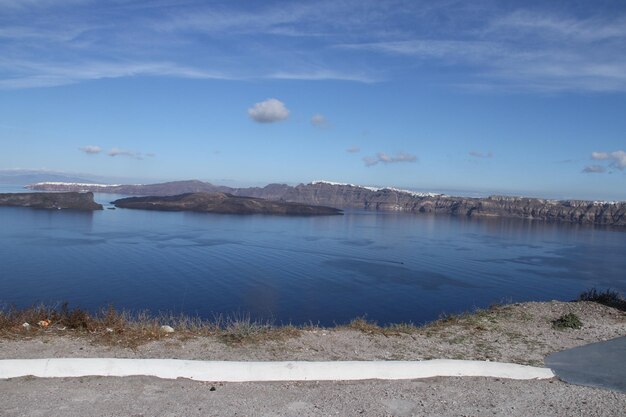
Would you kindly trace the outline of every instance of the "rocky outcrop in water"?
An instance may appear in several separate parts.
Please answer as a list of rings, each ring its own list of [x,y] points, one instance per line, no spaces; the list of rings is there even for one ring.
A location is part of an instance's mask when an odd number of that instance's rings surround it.
[[[173,196],[162,196],[132,197],[116,200],[112,202],[116,207],[123,208],[168,211],[187,211],[230,214],[266,214],[289,215],[335,215],[342,214],[340,210],[329,207],[267,200],[258,198],[244,197],[223,193],[189,193]]]
[[[109,186],[82,184],[43,183],[28,186],[33,189],[54,190],[83,190],[134,195],[171,195],[198,189],[223,192],[236,196],[253,197],[279,201],[344,208],[456,215],[463,216],[522,218],[573,223],[618,226],[626,226],[626,202],[597,202],[577,200],[552,200],[533,198],[498,196],[479,198],[456,197],[433,194],[424,194],[390,188],[382,188],[378,189],[347,184],[339,184],[320,182],[299,185],[294,187],[283,184],[271,184],[265,187],[239,188],[224,187],[198,181],[180,181],[168,183],[145,185],[125,185]]]
[[[12,193],[0,194],[0,206],[6,206],[27,207],[45,209],[63,209],[86,210],[102,210],[102,205],[95,203],[93,193],[89,192],[84,193],[74,192],[66,192],[52,193],[43,192],[39,193]]]

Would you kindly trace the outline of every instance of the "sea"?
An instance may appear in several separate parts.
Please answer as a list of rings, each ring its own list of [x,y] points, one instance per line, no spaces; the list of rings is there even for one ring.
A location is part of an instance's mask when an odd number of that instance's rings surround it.
[[[394,212],[346,211],[343,216],[295,217],[260,215],[229,215],[183,212],[162,212],[112,208],[110,201],[123,196],[96,193],[96,200],[105,205],[105,210],[89,212],[0,207],[0,305],[22,308],[42,303],[54,306],[64,302],[93,312],[107,306],[139,312],[185,314],[210,319],[220,316],[242,317],[282,324],[302,324],[337,325],[361,316],[381,324],[404,322],[420,324],[453,314],[502,303],[575,299],[582,291],[593,288],[626,291],[626,230],[515,219],[479,219]],[[1,192],[22,192],[21,186],[2,186]]]

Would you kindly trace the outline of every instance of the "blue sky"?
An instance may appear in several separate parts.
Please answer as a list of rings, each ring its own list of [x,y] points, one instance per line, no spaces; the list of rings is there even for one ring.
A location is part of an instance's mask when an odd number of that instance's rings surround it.
[[[0,169],[43,169],[149,181],[197,178],[227,184],[299,183],[320,179],[369,185],[388,185],[427,191],[449,190],[508,193],[563,198],[626,199],[626,3],[619,1],[391,1],[369,0],[295,1],[182,1],[0,0]]]

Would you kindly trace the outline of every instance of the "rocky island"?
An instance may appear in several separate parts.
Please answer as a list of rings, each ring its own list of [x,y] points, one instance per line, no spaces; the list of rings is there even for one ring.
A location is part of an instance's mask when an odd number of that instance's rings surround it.
[[[169,195],[193,192],[221,192],[236,196],[254,197],[275,201],[328,206],[328,207],[387,211],[399,211],[417,213],[443,214],[470,217],[492,217],[517,218],[556,222],[610,226],[626,226],[626,202],[587,201],[583,200],[558,200],[510,196],[464,197],[430,193],[421,193],[387,187],[378,188],[318,181],[294,186],[283,184],[270,184],[264,187],[232,188],[195,180],[143,185],[113,185],[66,183],[40,183],[27,186],[32,189],[50,191],[87,191],[133,195]]]
[[[116,207],[123,208],[168,211],[187,211],[229,214],[266,214],[289,215],[337,215],[342,214],[341,210],[329,207],[279,201],[273,201],[257,198],[236,196],[225,193],[217,193],[198,192],[169,196],[130,197],[116,200],[112,202]]]
[[[8,193],[0,194],[0,206],[26,207],[44,209],[58,209],[91,210],[103,210],[102,205],[95,203],[93,193],[89,192],[38,192],[36,193]]]

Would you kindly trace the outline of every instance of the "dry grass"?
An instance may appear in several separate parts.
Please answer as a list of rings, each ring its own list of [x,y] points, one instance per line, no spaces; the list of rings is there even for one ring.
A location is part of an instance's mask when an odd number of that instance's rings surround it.
[[[134,348],[149,342],[169,338],[186,339],[201,336],[215,336],[219,340],[230,345],[239,345],[297,337],[302,329],[289,325],[276,327],[269,322],[254,321],[248,316],[218,316],[213,320],[209,320],[181,315],[163,314],[155,316],[147,312],[118,311],[111,306],[93,314],[79,308],[69,309],[66,303],[59,306],[52,306],[39,305],[24,309],[0,308],[0,337],[8,338],[35,337],[50,335],[70,335],[78,337],[87,337],[97,343]],[[160,327],[166,325],[174,328],[175,332],[167,333]]]
[[[417,327],[411,323],[404,323],[392,324],[385,326],[380,326],[374,321],[369,321],[364,317],[359,317],[354,319],[345,325],[339,327],[360,331],[367,334],[376,335],[382,335],[386,337],[393,336],[397,336],[403,334],[412,334],[418,332],[418,327]]]
[[[217,316],[214,322],[217,330],[215,335],[223,342],[229,345],[236,345],[256,343],[273,340],[282,340],[301,335],[301,329],[291,325],[275,326],[269,321],[264,322],[252,320],[249,315],[238,315],[236,316]]]
[[[24,309],[0,308],[0,337],[9,338],[37,337],[58,334],[86,337],[97,343],[134,348],[146,343],[167,338],[182,340],[202,336],[211,336],[228,345],[242,345],[284,340],[300,336],[303,331],[318,328],[312,324],[307,326],[275,325],[269,321],[252,320],[249,315],[217,316],[210,320],[182,315],[162,314],[156,316],[145,312],[119,311],[110,306],[93,314],[79,308],[69,309],[67,303],[54,307],[40,305]],[[359,317],[344,325],[340,325],[336,328],[356,330],[369,335],[396,336],[409,335],[414,338],[420,335],[442,337],[454,344],[466,343],[458,332],[469,331],[476,333],[496,331],[518,339],[523,335],[513,335],[508,327],[511,320],[526,321],[537,319],[525,312],[514,309],[511,305],[496,304],[486,309],[478,309],[460,314],[442,315],[438,320],[419,326],[409,323],[401,323],[382,326],[363,317]],[[613,291],[600,292],[591,289],[579,297],[620,308],[624,299],[622,295]],[[163,325],[171,326],[176,332],[168,333],[161,330]],[[25,322],[30,326],[24,327]]]
[[[448,329],[452,326],[458,326],[463,328],[481,331],[487,330],[499,321],[502,316],[507,314],[510,310],[510,306],[498,304],[494,304],[487,309],[476,309],[473,311],[456,314],[444,314],[437,320],[426,324],[421,328],[427,333],[434,333],[444,329]]]

